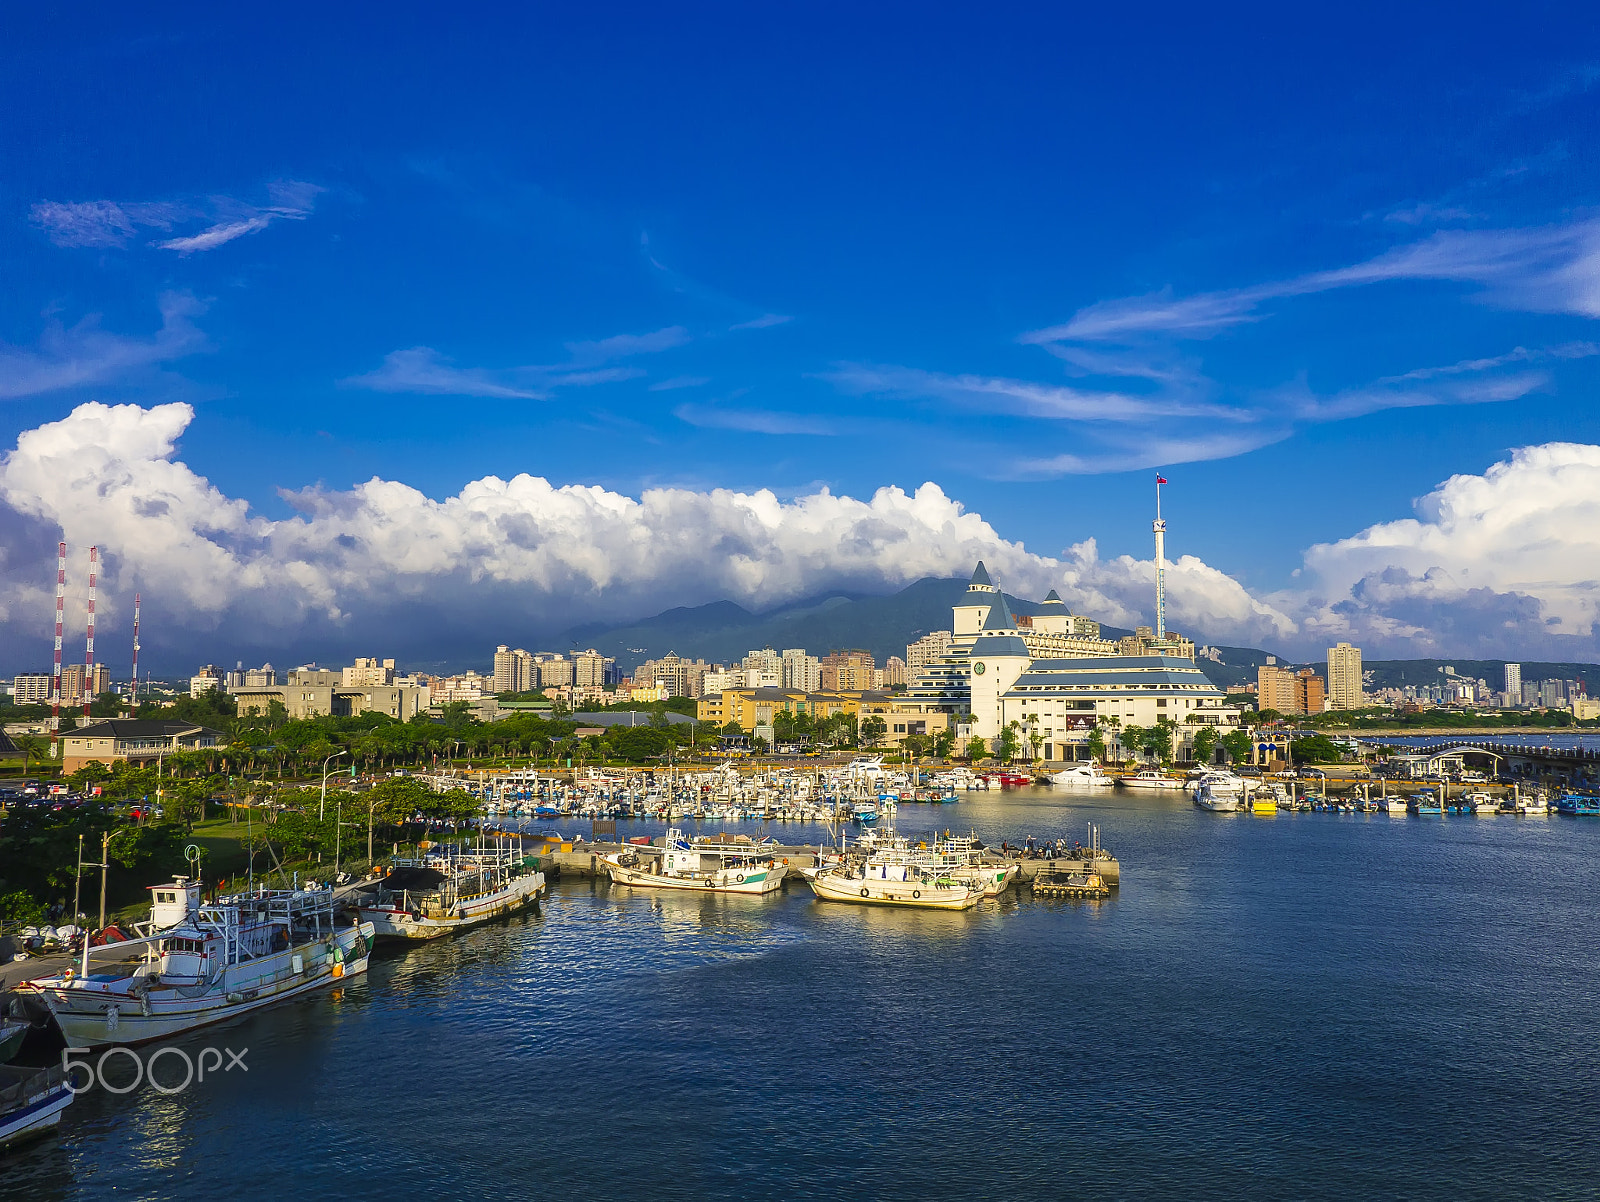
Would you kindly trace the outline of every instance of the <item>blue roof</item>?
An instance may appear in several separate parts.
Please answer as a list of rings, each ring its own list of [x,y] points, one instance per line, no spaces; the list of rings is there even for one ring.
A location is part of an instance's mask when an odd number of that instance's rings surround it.
[[[997,600],[988,613],[981,629],[985,631],[1004,631],[1017,629],[1015,621],[1007,604],[1004,592],[997,594]]]
[[[969,589],[975,586],[981,586],[992,587],[992,582],[981,559],[977,564],[969,584]]]
[[[1031,653],[1023,639],[1014,633],[979,637],[974,643],[970,654],[974,658],[983,658],[991,656],[1014,656],[1029,657]]]

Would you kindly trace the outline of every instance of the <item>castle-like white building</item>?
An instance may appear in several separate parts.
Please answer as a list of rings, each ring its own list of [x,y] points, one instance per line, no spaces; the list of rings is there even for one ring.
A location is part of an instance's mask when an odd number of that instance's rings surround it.
[[[926,666],[909,688],[906,703],[926,711],[970,716],[972,735],[991,740],[1015,722],[1029,758],[1051,761],[1084,758],[1089,737],[1098,723],[1107,727],[1154,726],[1164,717],[1176,726],[1174,746],[1187,745],[1202,726],[1237,729],[1240,712],[1225,705],[1225,694],[1195,665],[1192,642],[1163,631],[1154,639],[1144,632],[1120,641],[1103,640],[1098,622],[1071,613],[1053,590],[1032,614],[1016,616],[980,561],[962,601],[952,608],[952,640],[945,655]]]

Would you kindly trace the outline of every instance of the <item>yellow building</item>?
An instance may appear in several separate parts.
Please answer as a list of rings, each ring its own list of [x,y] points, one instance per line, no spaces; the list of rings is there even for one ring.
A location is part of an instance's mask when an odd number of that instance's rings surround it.
[[[1258,688],[1257,703],[1260,710],[1272,710],[1281,714],[1297,714],[1303,712],[1301,697],[1297,689],[1296,674],[1292,669],[1273,665],[1263,665],[1258,670]]]
[[[782,688],[734,688],[698,699],[697,719],[722,725],[731,721],[750,732],[760,725],[769,725],[779,713],[806,714],[819,721],[841,714],[857,715],[861,712],[864,698],[889,704],[887,695],[858,691],[824,691],[812,693]]]

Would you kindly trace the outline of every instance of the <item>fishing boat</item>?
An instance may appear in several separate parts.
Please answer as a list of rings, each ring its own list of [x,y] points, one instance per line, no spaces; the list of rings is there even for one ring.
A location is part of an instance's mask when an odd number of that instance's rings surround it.
[[[172,883],[154,887],[150,921],[138,925],[139,938],[85,949],[80,967],[18,985],[16,995],[42,1003],[52,1014],[69,1046],[132,1045],[179,1034],[322,988],[366,971],[375,933],[370,921],[336,927],[334,892],[327,888],[259,889],[203,903],[200,882],[179,876]]]
[[[715,851],[704,845],[692,845],[677,828],[667,831],[663,853],[658,857],[643,856],[631,849],[600,857],[613,883],[639,888],[657,888],[748,895],[765,895],[778,890],[787,872],[787,865],[755,850],[745,851],[732,846],[719,846]]]
[[[1514,813],[1520,816],[1546,816],[1550,813],[1548,802],[1542,794],[1534,793],[1517,798],[1514,807]]]
[[[1411,797],[1408,803],[1408,812],[1417,815],[1442,815],[1444,811],[1443,805],[1430,790],[1425,790]]]
[[[46,1132],[57,1124],[61,1113],[75,1098],[66,1073],[61,1066],[38,1068],[0,1066],[0,1147]]]
[[[1087,788],[1110,787],[1116,782],[1104,773],[1097,761],[1089,760],[1053,774],[1049,778],[1052,785],[1070,788]]]
[[[358,909],[360,920],[371,923],[378,939],[428,940],[456,933],[531,907],[547,887],[543,872],[533,870],[519,849],[496,848],[465,852],[440,853],[417,860],[396,860],[382,879],[360,890],[365,897]]]
[[[1556,806],[1558,813],[1570,816],[1600,816],[1600,798],[1575,794],[1568,794],[1557,799]]]
[[[958,875],[911,850],[903,839],[894,839],[886,845],[876,846],[864,861],[842,864],[806,878],[819,900],[868,905],[955,910],[968,910],[985,896],[985,884],[966,874]]]
[[[1119,782],[1123,788],[1146,790],[1181,791],[1186,787],[1184,780],[1168,776],[1152,768],[1146,768],[1138,771],[1131,776],[1123,776]]]
[[[995,897],[1003,892],[1021,870],[1015,860],[987,861],[981,857],[985,847],[974,837],[947,836],[936,839],[930,849],[919,849],[913,857],[924,871],[975,884],[981,889],[985,898]]]

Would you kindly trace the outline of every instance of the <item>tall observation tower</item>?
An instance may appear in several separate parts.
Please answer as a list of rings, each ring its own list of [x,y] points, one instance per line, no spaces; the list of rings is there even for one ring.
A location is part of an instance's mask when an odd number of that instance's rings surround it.
[[[1156,586],[1155,640],[1162,643],[1166,637],[1165,617],[1164,556],[1164,538],[1167,525],[1161,516],[1160,499],[1160,487],[1168,482],[1160,474],[1156,478],[1156,515],[1153,525],[1155,548]]]

